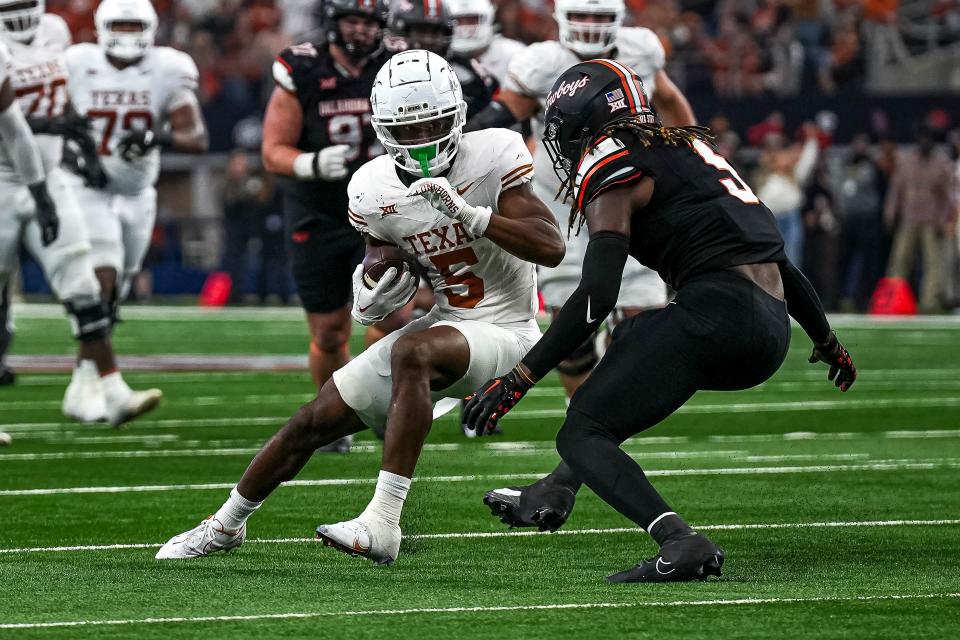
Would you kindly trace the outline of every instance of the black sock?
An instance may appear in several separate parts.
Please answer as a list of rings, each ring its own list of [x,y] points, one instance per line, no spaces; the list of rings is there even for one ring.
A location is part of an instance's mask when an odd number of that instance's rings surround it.
[[[9,298],[8,291],[9,285],[5,285],[0,291],[0,366],[3,363],[7,350],[12,339],[12,335],[9,324]]]
[[[663,513],[673,511],[651,484],[638,464],[620,448],[620,441],[602,425],[578,412],[569,411],[566,421],[557,438],[558,451],[574,473],[602,499],[645,530]]]
[[[675,513],[668,512],[656,519],[654,524],[648,528],[648,532],[655,541],[661,546],[667,541],[674,538],[692,533],[693,529],[681,518]]]
[[[547,476],[540,481],[557,486],[563,486],[568,488],[576,494],[580,489],[582,482],[573,470],[563,461]]]

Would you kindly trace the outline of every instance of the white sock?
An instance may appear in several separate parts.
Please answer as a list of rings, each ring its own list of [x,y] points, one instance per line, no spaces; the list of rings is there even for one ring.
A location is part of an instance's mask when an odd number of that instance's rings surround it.
[[[108,401],[122,399],[130,395],[132,392],[130,388],[124,380],[120,371],[115,371],[107,375],[101,377],[101,381],[105,395]]]
[[[374,496],[360,517],[367,516],[372,516],[398,526],[404,502],[411,484],[411,479],[389,472],[381,470],[379,474]]]
[[[241,528],[246,521],[262,504],[262,502],[254,502],[247,499],[240,495],[235,487],[231,491],[230,496],[220,509],[216,512],[215,517],[223,526],[227,531],[235,531]]]

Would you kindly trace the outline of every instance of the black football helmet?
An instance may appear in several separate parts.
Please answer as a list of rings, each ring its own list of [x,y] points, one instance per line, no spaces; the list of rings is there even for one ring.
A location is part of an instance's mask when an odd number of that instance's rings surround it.
[[[382,28],[386,27],[389,9],[385,0],[324,0],[323,11],[323,24],[327,40],[330,44],[336,44],[344,49],[350,57],[358,60],[367,57],[375,52],[381,47],[383,34],[381,30],[374,42],[370,43],[353,42],[345,38],[339,24],[341,18],[349,16],[366,16],[377,20]]]
[[[627,66],[611,60],[598,59],[578,63],[563,73],[555,83],[547,98],[544,125],[543,143],[553,163],[555,172],[564,184],[569,184],[571,175],[589,143],[595,140],[607,126],[618,120],[629,118],[643,124],[660,125],[660,120],[645,93],[641,78]]]
[[[390,14],[388,24],[388,30],[391,36],[402,39],[408,49],[424,49],[443,57],[449,56],[453,36],[454,20],[440,0],[393,0],[390,6]]]

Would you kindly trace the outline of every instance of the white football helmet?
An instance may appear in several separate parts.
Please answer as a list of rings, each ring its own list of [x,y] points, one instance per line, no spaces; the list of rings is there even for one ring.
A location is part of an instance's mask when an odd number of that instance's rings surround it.
[[[456,73],[442,57],[424,50],[409,50],[394,55],[380,70],[375,79],[371,95],[372,124],[378,138],[398,167],[420,177],[432,177],[448,168],[458,150],[466,117],[467,108]]]
[[[491,42],[494,36],[494,22],[495,10],[490,0],[444,0],[445,5],[454,21],[454,28],[451,49],[456,54],[465,55],[485,49]],[[469,20],[471,24],[463,24],[464,20]]]
[[[107,54],[121,60],[134,60],[143,56],[153,47],[158,24],[158,17],[150,0],[103,0],[95,12],[95,20],[98,42]],[[119,22],[139,22],[142,26],[141,32],[115,31],[113,25]]]
[[[0,0],[0,31],[15,41],[25,43],[30,41],[36,33],[39,27],[41,18],[45,11],[45,0]]]
[[[559,42],[582,57],[597,56],[609,52],[614,46],[617,33],[623,21],[625,10],[624,0],[556,0],[554,17],[558,25]],[[604,17],[608,21],[600,22],[574,20],[570,18],[570,14],[585,14]]]

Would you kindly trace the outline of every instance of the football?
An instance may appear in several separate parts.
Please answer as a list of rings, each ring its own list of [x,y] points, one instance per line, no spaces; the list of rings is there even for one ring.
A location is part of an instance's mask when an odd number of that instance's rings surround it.
[[[374,247],[367,247],[365,256],[362,263],[363,267],[363,285],[369,289],[373,289],[386,272],[392,267],[397,269],[398,276],[406,265],[413,273],[417,273],[418,267],[415,258],[395,245],[385,244]]]

